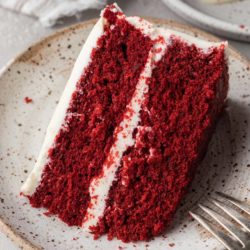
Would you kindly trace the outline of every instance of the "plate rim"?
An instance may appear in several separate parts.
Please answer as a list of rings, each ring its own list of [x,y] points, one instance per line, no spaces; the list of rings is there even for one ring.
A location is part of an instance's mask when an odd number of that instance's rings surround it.
[[[90,25],[94,25],[98,19],[90,19],[90,20],[74,24],[60,29],[47,36],[44,37],[39,40],[32,43],[25,49],[20,53],[19,53],[6,63],[0,70],[0,79],[11,66],[15,63],[22,60],[26,55],[34,50],[37,50],[45,44],[52,39],[62,35],[69,32],[84,28],[86,26]],[[167,19],[151,17],[141,17],[157,25],[166,25],[173,29],[178,29],[188,34],[192,33],[200,36],[210,41],[218,42],[222,40],[221,39],[209,33],[194,27],[190,25],[184,24],[177,21]],[[33,245],[30,241],[16,232],[11,226],[6,223],[0,213],[0,231],[12,241],[16,246],[21,247],[26,250],[40,250],[37,246]],[[233,47],[229,45],[228,50],[229,54],[240,61],[246,65],[250,68],[250,60]]]
[[[221,34],[222,33],[229,38],[236,40],[246,41],[250,42],[250,27],[248,26],[241,28],[240,25],[230,22],[222,21],[224,20],[209,15],[191,6],[187,3],[181,0],[177,0],[173,1],[169,0],[162,0],[164,4],[177,14],[186,20],[203,28],[208,30],[211,29],[215,29],[214,32],[217,32],[217,34]]]

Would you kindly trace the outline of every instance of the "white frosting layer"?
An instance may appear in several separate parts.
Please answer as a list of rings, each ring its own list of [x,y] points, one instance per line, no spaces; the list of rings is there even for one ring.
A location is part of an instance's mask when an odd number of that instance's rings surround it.
[[[94,178],[91,183],[89,190],[91,199],[85,220],[84,227],[94,226],[103,214],[105,208],[105,204],[112,182],[115,180],[116,172],[120,164],[123,154],[129,146],[133,146],[135,142],[131,135],[141,119],[139,115],[145,95],[148,91],[148,87],[146,79],[151,77],[152,71],[156,62],[161,59],[171,41],[172,37],[175,36],[189,44],[194,44],[205,53],[212,47],[219,47],[223,43],[215,43],[209,42],[175,31],[160,28],[156,28],[148,22],[138,17],[126,17],[123,15],[119,15],[119,18],[125,18],[130,24],[139,29],[146,35],[151,37],[155,42],[154,46],[149,53],[147,61],[138,82],[133,96],[131,101],[127,107],[127,112],[124,119],[115,131],[115,142],[112,146],[109,154],[103,166],[103,175],[98,178]],[[72,94],[76,89],[76,84],[91,60],[90,56],[92,51],[97,45],[98,38],[103,35],[105,19],[101,17],[91,32],[79,55],[67,84],[51,121],[48,127],[45,139],[36,164],[23,186],[20,190],[26,195],[32,195],[40,183],[43,170],[48,160],[48,151],[53,145],[55,137],[63,126],[71,98]],[[117,5],[113,9],[114,12],[121,11]],[[224,43],[226,48],[228,43]]]
[[[97,46],[97,41],[99,37],[103,35],[104,31],[104,20],[102,16],[92,30],[81,51],[76,61],[70,77],[67,83],[53,116],[47,129],[46,136],[36,163],[32,171],[23,185],[21,189],[21,192],[26,195],[30,195],[34,193],[36,189],[40,182],[43,169],[47,163],[48,157],[48,151],[53,145],[56,135],[58,134],[64,123],[66,114],[72,95],[76,88],[76,85],[81,76],[91,60],[91,53],[93,49]]]

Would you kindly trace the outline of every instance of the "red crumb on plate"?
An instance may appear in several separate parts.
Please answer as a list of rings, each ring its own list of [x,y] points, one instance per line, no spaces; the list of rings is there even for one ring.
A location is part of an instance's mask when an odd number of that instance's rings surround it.
[[[28,104],[33,102],[33,98],[32,100],[31,98],[26,96],[24,99],[24,102]]]

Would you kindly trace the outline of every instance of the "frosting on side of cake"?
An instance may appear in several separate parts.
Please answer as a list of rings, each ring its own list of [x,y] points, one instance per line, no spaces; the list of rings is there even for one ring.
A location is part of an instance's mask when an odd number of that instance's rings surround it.
[[[97,45],[98,38],[102,36],[104,32],[105,19],[101,16],[97,23],[96,23],[89,36],[82,48],[80,53],[75,63],[70,77],[58,104],[51,120],[47,129],[45,138],[40,152],[36,163],[32,171],[29,175],[27,179],[21,188],[21,192],[25,195],[30,195],[35,192],[36,188],[40,182],[44,166],[45,166],[48,160],[48,152],[51,147],[53,147],[54,140],[60,129],[64,125],[64,121],[66,114],[72,95],[76,88],[77,83],[86,68],[89,64],[91,60],[91,52]]]

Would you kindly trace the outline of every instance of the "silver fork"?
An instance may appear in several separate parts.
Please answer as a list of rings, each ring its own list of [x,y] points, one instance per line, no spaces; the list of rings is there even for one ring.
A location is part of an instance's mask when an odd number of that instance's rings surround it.
[[[216,192],[220,200],[213,198],[209,199],[210,206],[198,204],[205,216],[189,211],[190,215],[215,237],[219,242],[223,244],[226,249],[231,250],[237,250],[241,249],[250,250],[250,216],[250,206],[245,202],[240,201],[230,196],[220,192]],[[215,209],[210,208],[212,204]],[[211,221],[205,217],[212,219]]]

